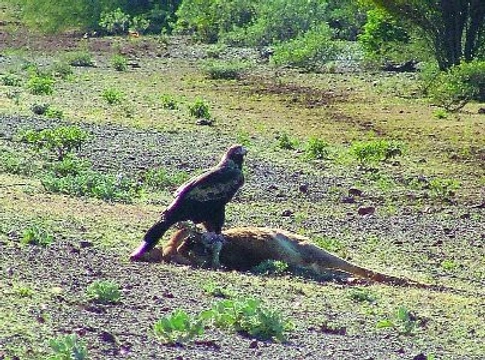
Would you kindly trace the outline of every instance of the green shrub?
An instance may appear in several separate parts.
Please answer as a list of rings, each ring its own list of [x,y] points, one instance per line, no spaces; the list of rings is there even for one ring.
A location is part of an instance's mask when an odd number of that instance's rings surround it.
[[[289,267],[290,266],[286,263],[282,261],[270,260],[266,260],[251,269],[251,273],[252,272],[256,274],[262,274],[267,275],[271,274],[280,275],[288,271]]]
[[[121,293],[119,285],[115,282],[110,280],[96,280],[87,287],[86,294],[89,300],[95,302],[105,304],[111,304],[118,303],[121,298]]]
[[[403,43],[407,43],[410,41],[410,37],[402,25],[397,20],[384,10],[379,8],[372,9],[367,12],[367,21],[363,28],[363,32],[358,37],[358,41],[361,43],[366,55],[371,58],[381,57],[394,49]]]
[[[455,112],[461,109],[469,102],[473,100],[481,102],[485,102],[485,61],[478,61],[476,60],[469,63],[464,62],[446,71],[432,70],[428,73],[424,73],[422,79],[428,83],[427,88],[427,94],[433,103],[445,109],[446,111]]]
[[[108,88],[103,91],[102,96],[110,105],[120,104],[124,101],[125,96],[123,92],[117,89],[113,88]]]
[[[204,100],[200,98],[196,98],[194,102],[194,103],[189,105],[189,115],[196,118],[211,119],[211,115],[210,113],[209,106]]]
[[[113,35],[120,35],[125,34],[128,32],[130,20],[130,16],[124,12],[121,8],[117,8],[117,9],[110,11],[102,13],[100,19],[99,24],[100,28],[104,30],[107,33]]]
[[[80,340],[76,334],[71,334],[67,335],[60,336],[54,339],[49,340],[49,345],[52,350],[53,354],[48,356],[46,360],[84,360],[88,359],[88,353],[87,348],[85,342]]]
[[[86,51],[76,51],[78,52],[73,52],[66,55],[66,60],[69,65],[77,67],[94,67],[95,65],[94,61],[93,56],[90,52]]]
[[[22,244],[39,245],[43,246],[47,246],[54,242],[54,236],[47,231],[47,230],[42,227],[38,225],[32,225],[23,231],[21,241]]]
[[[62,126],[54,129],[45,129],[40,131],[34,130],[21,131],[19,134],[20,140],[33,145],[39,150],[45,148],[56,153],[58,160],[62,160],[66,155],[74,150],[79,150],[84,142],[88,140],[89,134],[84,130],[76,126]]]
[[[44,115],[49,118],[63,119],[64,118],[64,114],[62,110],[56,108],[49,105],[44,114]]]
[[[225,79],[227,80],[240,79],[245,72],[248,68],[248,64],[244,62],[238,61],[227,62],[223,61],[210,61],[205,64],[204,69],[205,74],[211,79]]]
[[[13,174],[29,176],[35,173],[39,170],[37,164],[29,157],[24,156],[26,152],[20,152],[10,148],[6,147],[0,147],[0,172],[4,172]]]
[[[461,187],[460,182],[456,180],[452,179],[434,178],[429,183],[429,189],[433,197],[438,198],[445,200],[448,200],[455,196],[455,191]]]
[[[370,141],[360,142],[356,142],[352,143],[350,151],[362,165],[367,164],[371,164],[391,159],[403,153],[403,146],[400,142],[385,140],[372,140]]]
[[[110,174],[106,175],[92,170],[87,170],[76,174],[68,174],[65,176],[60,176],[52,171],[44,175],[41,182],[46,191],[53,193],[60,193],[75,196],[85,196],[94,197],[106,201],[117,201],[131,203],[134,197],[138,196],[141,190],[140,184],[130,179],[120,175],[116,176]]]
[[[275,340],[281,342],[286,341],[286,332],[292,329],[293,325],[292,323],[282,318],[281,314],[276,310],[269,309],[263,306],[259,300],[249,298],[242,300],[223,300],[217,303],[209,310],[202,312],[200,318],[206,321],[210,321],[218,327],[231,329],[261,340]]]
[[[126,71],[127,69],[127,61],[125,56],[118,54],[114,54],[111,59],[111,63],[114,69],[118,71]]]
[[[163,94],[161,97],[161,101],[162,105],[165,109],[174,110],[178,109],[178,103],[176,99],[172,95],[168,94]]]
[[[37,95],[50,95],[54,92],[54,88],[55,80],[50,76],[32,75],[27,83],[27,87],[32,94]]]
[[[73,176],[82,174],[90,169],[91,165],[88,161],[80,159],[80,158],[72,154],[68,154],[60,160],[52,163],[47,168],[57,177],[65,177],[71,175]]]
[[[376,325],[378,329],[385,328],[394,328],[398,330],[400,334],[407,335],[413,335],[420,323],[412,313],[406,308],[402,306],[398,310],[394,317],[392,319],[388,319],[380,320]]]
[[[154,189],[164,189],[169,188],[180,185],[188,179],[188,174],[184,172],[170,172],[162,168],[157,169],[151,169],[146,172],[143,177],[145,185]]]
[[[150,20],[148,19],[143,15],[136,15],[138,16],[134,16],[130,22],[129,31],[134,32],[141,34],[144,34],[150,26]]]
[[[52,73],[56,76],[61,78],[62,79],[67,79],[73,74],[73,70],[70,64],[66,62],[56,62],[52,67]]]
[[[329,144],[325,141],[316,137],[311,137],[308,141],[305,147],[305,154],[308,159],[319,159],[317,160],[327,159],[329,154],[329,149],[328,151]]]
[[[153,335],[164,343],[169,344],[183,344],[191,341],[196,337],[202,335],[204,331],[203,322],[199,319],[192,319],[185,311],[178,309],[171,314],[158,320],[153,326]]]
[[[324,64],[336,59],[339,52],[339,47],[338,43],[332,40],[332,32],[329,26],[324,23],[300,35],[296,38],[278,44],[274,46],[274,53],[271,58],[271,62],[276,65],[287,65],[299,68],[308,71],[313,71],[321,69]]]
[[[356,289],[351,289],[349,296],[351,299],[357,302],[362,302],[375,303],[376,301],[376,297],[370,290],[363,288],[354,288]]]
[[[3,85],[7,86],[11,86],[16,87],[21,86],[22,81],[21,78],[14,74],[6,74],[1,77],[1,78]]]

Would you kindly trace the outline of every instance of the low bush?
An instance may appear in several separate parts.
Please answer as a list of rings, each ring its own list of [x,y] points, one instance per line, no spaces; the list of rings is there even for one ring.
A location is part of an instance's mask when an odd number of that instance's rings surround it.
[[[325,141],[316,137],[311,137],[308,141],[305,146],[305,154],[306,158],[313,160],[320,160],[327,159],[329,155],[329,144]]]
[[[196,337],[202,335],[204,331],[203,321],[199,319],[195,319],[189,316],[185,311],[178,309],[171,314],[158,320],[153,326],[152,330],[155,337],[167,344],[183,344],[191,341]]]
[[[371,140],[369,141],[360,141],[352,143],[350,150],[351,154],[353,154],[360,164],[365,165],[373,164],[391,159],[402,154],[404,150],[403,144],[399,142],[387,140]]]
[[[200,98],[196,98],[194,102],[195,103],[190,104],[189,107],[189,112],[190,116],[197,118],[207,119],[211,119],[211,115],[209,106],[204,100]]]
[[[1,77],[2,85],[16,87],[21,86],[22,82],[21,78],[18,76],[14,74],[6,74]]]
[[[213,79],[224,79],[228,80],[239,79],[242,77],[249,67],[247,63],[239,61],[226,62],[224,61],[211,61],[206,63],[203,69],[208,78]]]
[[[116,282],[108,280],[96,280],[87,287],[86,294],[89,300],[95,302],[105,304],[111,304],[118,303],[121,298],[121,293],[119,285]]]
[[[125,96],[123,92],[115,88],[106,88],[102,93],[102,97],[107,101],[109,105],[121,104],[125,98]]]
[[[21,243],[24,244],[36,245],[47,246],[54,242],[54,236],[43,227],[38,225],[32,225],[24,230],[22,234]]]
[[[50,95],[54,92],[54,88],[55,80],[51,76],[47,75],[41,75],[33,74],[30,78],[27,83],[27,87],[32,95]]]
[[[126,71],[127,69],[127,61],[125,56],[118,54],[114,54],[111,59],[111,63],[114,69],[118,71]]]
[[[47,360],[69,360],[73,359],[78,360],[88,360],[88,353],[86,343],[78,338],[77,334],[68,334],[49,340],[49,345],[53,353],[47,357]]]
[[[65,58],[67,63],[72,66],[79,67],[94,67],[95,65],[94,61],[93,56],[90,52],[86,51],[76,51],[78,52],[74,52],[67,54]]]

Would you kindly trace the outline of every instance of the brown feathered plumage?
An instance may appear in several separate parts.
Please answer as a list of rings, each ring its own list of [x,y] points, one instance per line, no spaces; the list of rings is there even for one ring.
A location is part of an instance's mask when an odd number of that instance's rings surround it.
[[[130,256],[130,260],[138,260],[148,251],[152,249],[167,230],[176,223],[181,221],[190,220],[196,223],[202,223],[209,232],[221,233],[225,218],[225,206],[232,198],[245,181],[242,170],[243,159],[247,151],[242,145],[233,145],[226,152],[219,163],[213,168],[183,184],[176,192],[174,201],[163,211],[161,219],[150,228],[145,235],[142,243]]]

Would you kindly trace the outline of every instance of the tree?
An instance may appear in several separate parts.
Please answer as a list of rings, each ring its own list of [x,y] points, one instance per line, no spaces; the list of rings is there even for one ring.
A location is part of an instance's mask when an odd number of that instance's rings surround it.
[[[416,26],[421,30],[426,38],[432,45],[436,59],[441,70],[445,70],[457,65],[463,60],[468,62],[477,57],[485,39],[485,0],[369,0],[374,4],[400,19],[407,21]]]

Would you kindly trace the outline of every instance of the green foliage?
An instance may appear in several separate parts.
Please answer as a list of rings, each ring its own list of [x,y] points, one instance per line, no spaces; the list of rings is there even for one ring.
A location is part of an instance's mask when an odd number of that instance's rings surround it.
[[[111,63],[114,69],[118,71],[126,71],[127,69],[127,61],[125,56],[118,54],[114,54],[111,59]]]
[[[394,328],[398,330],[400,334],[407,335],[413,335],[419,325],[419,322],[415,315],[411,313],[408,309],[403,306],[401,306],[397,311],[396,315],[391,319],[384,319],[379,321],[376,325],[378,329],[387,328]]]
[[[200,98],[196,98],[194,102],[194,103],[189,105],[189,115],[196,118],[211,119],[211,116],[209,106],[204,100]]]
[[[249,66],[246,62],[238,61],[233,61],[229,62],[223,61],[210,61],[205,64],[203,69],[208,78],[217,80],[220,79],[232,80],[233,79],[240,79],[244,73],[245,73]]]
[[[39,150],[45,148],[56,153],[58,160],[62,160],[66,155],[74,150],[79,150],[84,142],[88,140],[89,134],[84,130],[76,126],[62,126],[54,129],[45,129],[40,131],[34,130],[21,131],[19,134],[20,140],[33,145]]]
[[[212,296],[222,298],[232,298],[236,295],[234,291],[229,289],[225,287],[220,286],[213,282],[209,282],[209,283],[203,285],[203,287],[202,287],[204,291]]]
[[[276,146],[279,148],[286,150],[293,150],[297,148],[299,143],[297,139],[291,138],[286,132],[283,133],[277,137],[277,142]]]
[[[428,82],[427,93],[432,102],[450,112],[455,112],[461,109],[468,103],[473,100],[481,102],[485,102],[485,61],[473,61],[469,63],[463,63],[452,67],[446,71],[431,71],[422,75],[423,81]]]
[[[48,356],[47,360],[85,360],[88,358],[88,354],[87,347],[84,341],[80,340],[76,334],[70,334],[68,335],[60,336],[54,339],[49,340],[49,345],[52,350],[53,354]]]
[[[70,64],[69,63],[62,61],[64,62],[56,62],[52,67],[52,71],[53,75],[62,79],[67,79],[73,74],[73,70]]]
[[[455,270],[458,266],[458,265],[454,260],[450,259],[446,259],[442,261],[440,265],[444,270],[449,272]]]
[[[86,51],[75,51],[77,52],[72,52],[66,55],[65,58],[66,61],[69,65],[77,67],[94,67],[95,65],[94,61],[93,56],[90,52]]]
[[[16,87],[21,86],[22,81],[20,77],[14,74],[6,74],[1,77],[1,78],[3,85],[8,86]]]
[[[386,161],[395,157],[402,154],[404,149],[402,144],[398,142],[394,141],[384,140],[369,140],[371,141],[357,142],[353,142],[350,150],[351,154],[363,165],[367,165],[376,163],[382,161]]]
[[[22,234],[21,243],[24,244],[47,246],[54,242],[54,236],[50,233],[43,227],[38,225],[32,225],[24,230]]]
[[[48,168],[56,177],[65,177],[71,175],[73,176],[82,174],[90,169],[91,165],[88,161],[81,159],[73,154],[69,153],[60,160],[52,163],[50,165]]]
[[[174,96],[169,94],[163,94],[160,99],[162,104],[162,105],[165,109],[174,110],[178,109],[178,103]]]
[[[324,64],[336,59],[339,52],[339,48],[338,43],[332,40],[332,32],[329,26],[325,22],[315,27],[293,39],[277,44],[274,48],[274,53],[271,58],[271,62],[276,65],[287,65],[299,68],[308,71],[313,71],[321,69]]]
[[[50,95],[54,92],[54,88],[55,80],[49,75],[40,75],[32,74],[27,83],[27,87],[32,94],[37,95]]]
[[[0,172],[4,172],[13,174],[24,175],[28,176],[38,171],[37,164],[30,157],[26,157],[24,152],[20,152],[7,147],[0,147]]]
[[[325,141],[316,137],[311,137],[308,141],[305,146],[305,156],[309,159],[319,159],[317,160],[327,159],[329,154],[329,144]]]
[[[121,293],[119,285],[115,282],[110,280],[96,280],[88,286],[86,291],[86,295],[90,301],[98,303],[107,304],[111,304],[118,303],[121,299]]]
[[[376,301],[376,296],[370,290],[363,288],[357,288],[355,289],[351,289],[349,296],[352,300],[357,302],[361,302],[375,303]]]
[[[384,10],[377,8],[367,11],[367,21],[363,28],[363,32],[358,37],[359,42],[361,43],[367,56],[373,58],[382,56],[390,51],[394,47],[399,47],[399,43],[405,43],[409,42],[410,38],[407,32],[401,24],[392,16]]]
[[[123,92],[115,88],[106,88],[102,93],[102,97],[111,105],[120,104],[124,101],[125,96]]]
[[[273,274],[280,275],[284,273],[289,270],[289,265],[286,263],[282,261],[272,260],[266,260],[251,269],[251,273],[252,272],[256,274],[265,274],[263,275]]]
[[[141,188],[138,183],[130,179],[120,175],[103,174],[90,169],[76,174],[68,174],[65,176],[59,176],[55,172],[51,172],[44,175],[41,182],[46,191],[54,193],[60,193],[75,196],[88,196],[93,197],[107,201],[117,201],[129,203],[133,201],[133,198],[139,195]]]
[[[162,318],[155,322],[152,329],[154,336],[164,343],[169,344],[183,344],[191,341],[196,337],[202,335],[204,331],[203,322],[201,319],[192,319],[185,311],[178,309],[168,316]]]
[[[51,118],[62,119],[64,118],[64,114],[63,111],[52,106],[48,106],[44,114],[46,117]]]
[[[188,179],[188,174],[184,172],[170,172],[162,168],[157,169],[150,169],[143,175],[145,185],[151,188],[156,189],[164,189],[169,188],[180,185]]]
[[[275,340],[281,342],[286,341],[286,332],[292,329],[293,325],[292,323],[282,318],[281,314],[276,310],[269,309],[263,306],[259,300],[249,298],[242,300],[223,300],[217,303],[209,310],[202,312],[200,316],[201,319],[210,321],[218,327],[231,329],[261,340]]]
[[[433,178],[429,183],[429,189],[433,197],[438,198],[444,200],[448,200],[455,196],[455,191],[460,188],[461,184],[458,180],[442,178]]]
[[[117,35],[126,34],[128,31],[130,16],[124,13],[124,12],[121,8],[117,8],[117,9],[110,11],[103,12],[101,15],[99,24],[100,28],[104,30],[109,34],[113,35]]]
[[[343,250],[344,250],[344,246],[341,241],[337,239],[329,237],[318,236],[314,238],[315,243],[320,247],[331,252],[337,253]]]
[[[250,146],[251,144],[251,138],[250,134],[246,131],[238,131],[236,134],[236,142],[239,144],[246,146]]]
[[[139,15],[133,17],[130,22],[129,31],[134,32],[141,34],[144,34],[150,26],[150,20],[148,19],[143,15]]]

